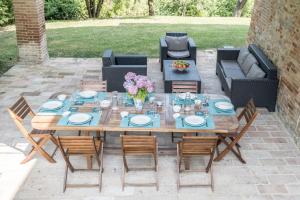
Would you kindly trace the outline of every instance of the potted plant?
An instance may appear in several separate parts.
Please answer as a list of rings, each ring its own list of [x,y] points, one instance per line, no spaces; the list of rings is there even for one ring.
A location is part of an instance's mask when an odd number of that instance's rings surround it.
[[[149,93],[152,93],[154,90],[154,84],[147,76],[139,75],[136,74],[132,72],[128,72],[125,76],[125,81],[123,85],[127,92],[129,97],[133,98],[135,107],[139,111],[141,111],[143,107],[143,102],[144,104],[145,100]]]

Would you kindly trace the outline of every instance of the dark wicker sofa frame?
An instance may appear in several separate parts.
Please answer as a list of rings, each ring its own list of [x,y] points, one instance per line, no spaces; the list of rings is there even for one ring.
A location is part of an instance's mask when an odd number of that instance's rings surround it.
[[[276,104],[277,96],[278,81],[277,74],[277,69],[258,46],[251,44],[248,48],[250,52],[255,56],[258,62],[260,67],[266,74],[266,78],[254,79],[245,78],[243,79],[233,79],[226,77],[220,60],[237,60],[239,53],[240,49],[227,49],[223,48],[217,50],[217,57],[216,72],[221,82],[222,88],[230,99],[236,108],[245,106],[249,99],[253,98],[257,107],[266,107],[270,111],[274,112]]]

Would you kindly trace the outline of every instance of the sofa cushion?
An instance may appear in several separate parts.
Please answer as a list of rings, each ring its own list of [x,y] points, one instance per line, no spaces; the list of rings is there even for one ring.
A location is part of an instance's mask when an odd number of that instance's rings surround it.
[[[239,55],[237,61],[239,64],[241,66],[247,57],[250,53],[248,49],[246,48],[242,48],[239,53]]]
[[[246,76],[248,78],[264,78],[266,74],[257,64],[253,64],[248,73]]]
[[[241,70],[242,69],[224,69],[224,71],[226,78],[239,79],[244,79],[246,78],[244,74]]]
[[[221,65],[223,68],[223,69],[227,68],[225,69],[240,69],[240,67],[236,60],[221,60]]]
[[[249,71],[253,64],[257,64],[258,62],[255,57],[251,54],[249,54],[246,58],[244,62],[242,63],[241,68],[245,76],[246,75],[247,75]]]
[[[190,56],[190,55],[189,51],[169,51],[167,52],[168,56],[169,56],[173,58],[178,58],[178,59],[182,58],[186,58]]]
[[[170,36],[166,36],[165,38],[168,48],[169,51],[184,51],[188,49],[188,37],[186,36],[176,37]]]

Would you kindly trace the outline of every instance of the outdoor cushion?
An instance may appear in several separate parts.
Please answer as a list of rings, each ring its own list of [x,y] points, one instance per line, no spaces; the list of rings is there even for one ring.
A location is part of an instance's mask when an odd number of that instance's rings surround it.
[[[165,38],[168,48],[169,51],[184,51],[188,49],[188,38],[187,36],[177,37],[170,36],[166,36]]]
[[[224,69],[224,73],[226,77],[226,78],[239,79],[244,79],[246,78],[244,74],[241,70],[240,68],[236,69],[232,69],[224,68],[223,71]]]
[[[258,62],[255,57],[251,54],[249,54],[246,58],[244,62],[242,63],[241,68],[245,76],[246,75],[247,75],[249,71],[253,64],[257,64]]]
[[[236,60],[221,60],[221,65],[223,68],[224,70],[224,68],[229,69],[239,69],[240,71],[240,67]]]
[[[248,73],[246,76],[248,78],[264,78],[266,74],[257,64],[253,64]]]
[[[167,52],[168,56],[169,56],[173,58],[178,58],[178,59],[182,58],[186,58],[190,56],[190,55],[189,51],[169,51]]]
[[[242,65],[244,61],[245,61],[247,57],[250,53],[248,49],[249,48],[242,48],[239,53],[239,55],[237,61],[239,64],[240,65]]]

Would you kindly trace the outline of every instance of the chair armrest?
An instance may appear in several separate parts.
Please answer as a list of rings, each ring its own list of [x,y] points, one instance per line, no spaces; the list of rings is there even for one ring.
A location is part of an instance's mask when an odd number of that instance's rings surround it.
[[[165,40],[165,37],[161,37],[160,40],[159,45],[160,43],[160,49],[159,47],[160,53],[160,57],[161,61],[167,58],[167,54],[168,48],[167,44]]]
[[[217,50],[217,62],[220,62],[222,60],[237,60],[240,50],[241,49],[230,49],[220,48],[218,49]]]
[[[116,64],[119,65],[147,65],[147,56],[141,55],[117,55],[119,56],[115,56]]]
[[[103,52],[102,60],[103,66],[106,66],[104,67],[109,66],[115,64],[115,63],[112,50],[110,49],[106,50]]]
[[[192,38],[190,36],[188,39],[188,47],[191,48],[197,48],[196,44]]]
[[[265,78],[259,79],[249,79],[245,78],[247,79],[232,79],[231,82],[231,90],[230,99],[231,97],[233,103],[238,106],[243,106],[252,98],[253,98],[257,106],[262,107],[267,107],[271,109],[269,110],[274,110],[276,103],[277,96],[278,80],[273,80]]]

